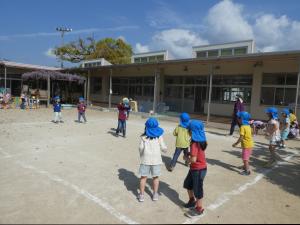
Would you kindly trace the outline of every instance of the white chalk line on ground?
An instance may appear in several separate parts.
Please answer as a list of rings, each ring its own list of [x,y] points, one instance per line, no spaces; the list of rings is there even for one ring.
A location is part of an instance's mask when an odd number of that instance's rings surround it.
[[[227,202],[232,199],[231,198],[231,197],[240,195],[240,194],[256,184],[261,180],[268,174],[281,165],[283,165],[289,161],[295,156],[299,154],[295,151],[289,151],[293,154],[288,156],[283,159],[284,160],[283,162],[279,162],[272,168],[266,169],[261,171],[261,173],[256,176],[253,180],[242,185],[236,189],[231,191],[231,192],[224,193],[214,202],[206,208],[210,211],[214,211],[225,204]],[[192,219],[188,219],[182,224],[193,224],[197,222],[207,214],[204,214],[199,217]]]
[[[76,185],[72,184],[65,180],[44,170],[40,170],[32,166],[28,165],[25,164],[20,161],[16,161],[15,163],[19,165],[23,168],[25,169],[29,169],[34,171],[37,173],[47,176],[50,180],[63,184],[63,185],[72,189],[78,193],[78,194],[83,196],[89,200],[93,201],[95,203],[103,208],[107,211],[112,215],[121,221],[126,223],[129,224],[139,224],[128,217],[122,214],[115,209],[110,205],[104,201],[88,192],[87,190],[82,189]],[[6,152],[0,147],[0,153],[10,158],[13,157],[13,156]]]
[[[22,167],[22,168],[31,170],[39,174],[44,175],[53,181],[64,185],[65,186],[72,189],[80,195],[91,201],[95,203],[103,208],[113,216],[119,220],[125,223],[130,224],[138,224],[137,222],[122,214],[106,202],[99,198],[93,195],[87,191],[81,188],[74,184],[70,183],[67,181],[61,178],[46,171],[37,169],[33,166],[24,164],[24,163],[20,161],[16,161],[15,163]]]

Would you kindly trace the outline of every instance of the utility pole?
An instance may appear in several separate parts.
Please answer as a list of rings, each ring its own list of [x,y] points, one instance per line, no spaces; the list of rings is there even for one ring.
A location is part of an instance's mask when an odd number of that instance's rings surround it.
[[[70,28],[62,27],[58,27],[55,29],[59,32],[61,32],[62,43],[61,47],[65,46],[64,45],[64,35],[66,32],[70,32],[73,30]],[[61,64],[61,68],[63,68],[63,65],[62,52],[60,52]]]

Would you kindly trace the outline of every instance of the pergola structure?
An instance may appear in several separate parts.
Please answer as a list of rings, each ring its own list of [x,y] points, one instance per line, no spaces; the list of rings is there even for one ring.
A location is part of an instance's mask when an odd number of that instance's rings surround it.
[[[64,81],[75,82],[79,84],[85,84],[86,80],[86,78],[82,76],[74,74],[64,73],[58,72],[60,71],[56,71],[38,70],[40,71],[35,71],[29,72],[22,74],[22,80],[25,81],[30,79],[41,80],[47,80],[47,106],[49,106],[50,102],[50,81],[53,80]]]

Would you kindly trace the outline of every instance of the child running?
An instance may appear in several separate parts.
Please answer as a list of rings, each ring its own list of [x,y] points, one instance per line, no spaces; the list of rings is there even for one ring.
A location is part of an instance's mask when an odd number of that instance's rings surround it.
[[[54,99],[53,107],[54,113],[54,123],[63,123],[62,119],[62,115],[61,111],[62,107],[61,105],[59,96],[56,96]]]
[[[281,129],[281,140],[280,147],[282,148],[286,148],[286,140],[288,140],[288,136],[290,132],[290,123],[291,125],[290,118],[289,119],[290,115],[289,109],[283,109],[282,114],[283,120],[282,118]]]
[[[77,104],[78,114],[78,120],[79,124],[81,121],[81,117],[83,118],[85,123],[87,122],[86,118],[85,113],[87,107],[84,101],[84,98],[82,97],[79,98],[79,103]]]
[[[242,146],[242,157],[244,165],[243,167],[244,171],[239,174],[248,176],[251,174],[249,166],[249,161],[254,145],[251,128],[249,124],[249,121],[251,117],[249,113],[247,112],[239,112],[238,111],[237,116],[241,125],[240,132],[240,137],[237,142],[233,144],[233,147],[236,147],[240,142]]]
[[[186,162],[187,167],[188,165],[188,149],[190,145],[190,140],[191,138],[188,129],[190,118],[189,114],[185,113],[182,113],[180,116],[180,122],[179,124],[175,129],[173,133],[174,136],[176,136],[176,147],[175,152],[173,156],[172,160],[168,168],[169,171],[172,172],[176,165],[178,158],[183,150],[184,156],[184,158]]]
[[[258,135],[258,131],[261,130],[265,129],[266,126],[264,122],[263,121],[255,120],[250,120],[250,126],[252,129],[252,133],[254,136]]]
[[[159,181],[159,177],[161,174],[161,166],[162,162],[161,151],[166,152],[167,148],[166,144],[165,144],[162,136],[164,131],[159,126],[158,121],[154,118],[149,118],[145,124],[145,131],[141,138],[139,149],[140,153],[140,160],[141,162],[139,170],[140,180],[140,193],[138,197],[139,202],[144,202],[144,195],[146,182],[148,177],[153,177],[153,193],[152,200],[157,202],[159,195],[158,196]]]
[[[269,150],[271,155],[271,157],[269,161],[266,165],[266,167],[271,167],[275,165],[277,161],[277,157],[278,158],[275,151],[276,147],[280,142],[281,141],[280,126],[278,120],[278,110],[272,106],[265,111],[267,114],[269,118],[269,120],[267,126],[267,132],[266,134],[269,138],[270,142],[269,146]]]
[[[189,202],[183,206],[190,209],[190,210],[184,214],[188,217],[193,218],[198,217],[202,215],[204,211],[202,202],[204,194],[203,191],[203,184],[207,171],[207,166],[205,154],[205,151],[207,147],[207,142],[203,122],[196,120],[192,120],[189,125],[189,129],[191,133],[191,141],[189,161],[190,161],[190,169],[186,178],[184,182],[184,188],[187,189],[188,194],[189,198]]]
[[[121,103],[119,103],[117,107],[118,109],[118,126],[116,130],[116,136],[119,136],[119,133],[122,132],[125,139],[126,135],[126,119],[127,121],[129,117],[129,113],[130,109],[129,100],[126,98],[124,98]]]

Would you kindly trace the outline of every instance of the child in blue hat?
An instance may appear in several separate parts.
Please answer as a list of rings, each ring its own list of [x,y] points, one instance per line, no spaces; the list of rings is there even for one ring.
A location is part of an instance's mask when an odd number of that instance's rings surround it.
[[[83,118],[85,123],[87,122],[86,118],[85,113],[87,107],[86,105],[83,97],[80,97],[79,99],[79,103],[77,104],[78,114],[78,120],[79,124],[81,121],[81,117]]]
[[[145,131],[141,138],[139,149],[140,153],[140,166],[139,170],[140,180],[140,193],[137,199],[141,202],[145,201],[144,200],[144,194],[146,182],[148,177],[153,177],[153,193],[152,200],[157,201],[159,196],[158,193],[159,181],[159,177],[161,174],[161,164],[163,164],[161,155],[161,151],[166,152],[167,148],[162,136],[164,131],[159,126],[158,121],[154,118],[149,118],[145,124]]]
[[[271,156],[270,160],[269,161],[266,165],[268,167],[275,165],[278,157],[276,154],[275,150],[278,145],[280,144],[281,138],[280,129],[280,125],[278,119],[278,111],[276,108],[272,107],[268,108],[267,108],[265,112],[269,118],[267,126],[267,131],[266,135],[268,136],[270,141],[269,145],[269,149]]]
[[[190,121],[190,117],[189,114],[185,113],[182,113],[180,116],[180,122],[178,126],[175,129],[173,133],[174,136],[176,136],[176,142],[175,146],[176,146],[175,152],[173,156],[172,160],[168,168],[169,171],[171,172],[175,168],[178,158],[183,150],[184,154],[184,158],[186,162],[187,167],[188,165],[188,149],[190,145],[191,136],[190,135],[188,130],[188,126]]]
[[[204,124],[200,121],[196,120],[192,120],[189,125],[189,130],[191,134],[191,140],[189,160],[190,164],[190,169],[186,178],[184,182],[184,187],[187,191],[189,196],[189,202],[183,206],[190,209],[185,215],[191,218],[196,218],[202,215],[204,211],[202,204],[204,194],[203,191],[203,184],[207,171],[207,164],[206,160],[205,151],[207,147],[207,141],[204,128]]]
[[[129,99],[127,98],[123,98],[121,103],[119,103],[117,107],[118,111],[118,126],[116,130],[116,136],[119,136],[119,133],[122,131],[124,139],[126,136],[126,120],[130,119],[129,118],[129,113],[131,109],[130,105],[129,104]]]
[[[61,111],[62,107],[60,101],[60,97],[58,96],[57,95],[54,99],[53,107],[54,113],[54,123],[58,123],[58,122],[62,123],[63,122],[62,119],[62,115]]]
[[[249,121],[251,117],[249,113],[247,112],[238,112],[237,115],[238,120],[241,125],[240,130],[240,137],[237,142],[233,144],[233,147],[236,147],[240,142],[242,146],[242,157],[244,165],[243,167],[245,171],[241,172],[241,175],[249,175],[251,174],[249,166],[249,161],[254,145],[252,134],[252,132]]]
[[[283,117],[281,125],[281,140],[280,147],[285,148],[286,148],[286,140],[288,140],[288,136],[290,132],[290,124],[291,126],[290,117],[290,113],[289,109],[284,108],[282,112],[282,117]]]

